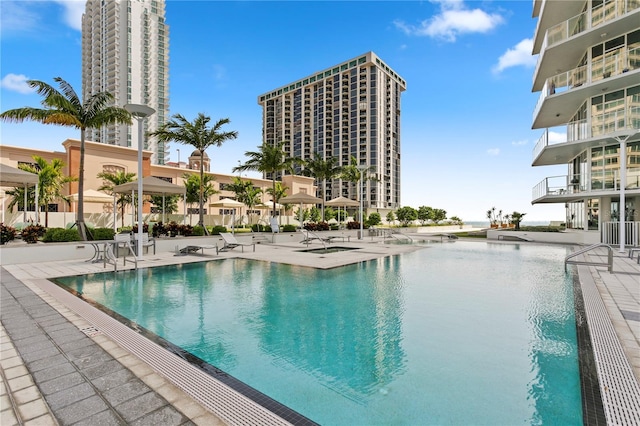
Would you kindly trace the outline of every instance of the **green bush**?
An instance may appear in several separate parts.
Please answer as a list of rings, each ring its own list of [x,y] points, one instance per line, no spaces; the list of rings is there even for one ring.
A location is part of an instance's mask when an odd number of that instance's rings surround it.
[[[213,226],[211,232],[212,235],[219,235],[222,231],[222,233],[226,233],[227,232],[227,228],[225,226],[215,225],[217,226]]]
[[[77,229],[75,228],[70,229],[62,228],[48,228],[43,238],[43,242],[61,242],[80,241],[80,237]],[[113,230],[111,230],[112,234],[111,239],[113,239]]]
[[[272,232],[272,228],[268,225],[255,224],[251,225],[252,232]]]
[[[296,227],[295,225],[287,224],[282,226],[282,232],[294,232],[296,231]]]
[[[194,225],[191,235],[194,236],[204,236],[205,234],[204,229],[202,226],[196,225],[195,227]]]
[[[114,238],[114,230],[111,228],[95,228],[92,232],[93,240],[113,240]]]

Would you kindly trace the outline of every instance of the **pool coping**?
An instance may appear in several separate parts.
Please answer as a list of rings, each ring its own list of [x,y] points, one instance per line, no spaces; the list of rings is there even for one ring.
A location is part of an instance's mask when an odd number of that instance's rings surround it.
[[[607,370],[617,371],[622,370],[627,377],[623,382],[617,381],[615,373],[609,387],[601,382],[601,389],[605,390],[603,399],[607,400],[605,407],[607,419],[613,423],[634,415],[633,412],[629,413],[629,407],[635,411],[640,399],[640,391],[637,380],[621,348],[620,340],[615,331],[611,332],[618,324],[612,324],[611,315],[604,308],[604,303],[595,282],[606,287],[607,276],[603,275],[600,279],[600,272],[594,267],[578,266],[578,274],[580,283],[585,299],[585,311],[589,328],[589,332],[594,343],[594,353],[596,360],[598,376],[606,378]],[[8,269],[20,281],[25,285],[38,293],[42,297],[42,292],[39,285],[33,288],[36,283],[58,287],[47,279],[38,280],[28,278],[33,271],[25,272],[30,266],[36,269],[36,275],[48,269],[46,264],[37,265],[13,265]],[[87,270],[89,265],[85,264],[81,261],[70,262],[78,266],[71,271],[67,270],[66,275],[71,275],[85,273],[100,271],[97,267],[92,271]],[[617,346],[618,355],[612,359],[607,359],[600,351],[611,351],[609,340],[613,339],[613,346]],[[175,259],[168,263],[177,263],[212,260],[217,258]],[[372,258],[387,256],[394,253],[382,252],[371,250]],[[232,254],[230,257],[255,258],[259,260],[268,260],[258,256],[251,256],[246,253],[242,256]],[[57,309],[65,315],[69,315],[66,304],[62,303]],[[625,386],[631,390],[619,392],[615,390],[621,385]],[[275,424],[288,424],[282,419],[277,419]],[[604,334],[607,342],[603,345],[600,340]],[[347,264],[354,262],[341,259],[340,263]],[[157,346],[153,351],[162,351],[170,353]],[[64,290],[59,289],[74,299],[79,300]],[[330,268],[340,265],[330,264],[324,266]],[[624,398],[631,398],[631,404],[625,402]],[[121,344],[117,339],[111,338],[116,344]],[[152,368],[156,368],[151,360],[149,364]],[[640,409],[634,413],[640,416]],[[232,411],[240,411],[237,406]],[[198,397],[191,395],[198,402]],[[607,362],[611,365],[600,365]],[[289,261],[284,263],[297,264]],[[61,275],[55,275],[47,274],[52,277]],[[52,264],[50,269],[56,269]],[[635,269],[640,273],[640,267]],[[603,327],[607,330],[597,330]],[[55,262],[57,267],[60,262]],[[88,307],[86,303],[79,301]],[[139,334],[137,338],[143,338]],[[82,315],[76,314],[83,319]],[[13,271],[18,271],[17,275]]]

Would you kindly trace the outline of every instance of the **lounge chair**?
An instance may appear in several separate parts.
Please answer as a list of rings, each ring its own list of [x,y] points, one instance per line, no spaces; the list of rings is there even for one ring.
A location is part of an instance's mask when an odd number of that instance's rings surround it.
[[[224,244],[220,251],[225,251],[232,250],[239,246],[242,248],[242,252],[244,252],[244,246],[253,246],[253,250],[255,253],[255,243],[241,243],[237,240],[236,240],[235,236],[229,233],[219,233],[224,242]]]
[[[177,255],[185,255],[197,253],[199,250],[203,255],[205,249],[214,249],[216,250],[216,254],[218,254],[218,248],[217,244],[215,245],[189,245],[179,250],[176,254]]]

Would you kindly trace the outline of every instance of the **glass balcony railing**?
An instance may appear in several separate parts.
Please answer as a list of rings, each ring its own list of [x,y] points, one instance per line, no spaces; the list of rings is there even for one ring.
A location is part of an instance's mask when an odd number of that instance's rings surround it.
[[[605,0],[602,4],[547,29],[541,51],[549,47],[568,39],[573,36],[601,25],[611,20],[624,15],[636,9],[640,8],[640,3],[636,0]]]
[[[621,187],[620,180],[620,169],[608,170],[593,171],[588,174],[564,175],[548,177],[544,179],[534,187],[532,195],[534,200],[549,196],[565,196],[571,194],[583,194],[587,196],[592,192],[596,192],[600,193],[604,191],[619,192]],[[636,190],[640,189],[640,167],[626,168],[626,179],[625,190]]]
[[[631,49],[620,49],[614,52],[609,52],[600,59],[590,63],[550,77],[546,80],[534,110],[534,121],[545,99],[549,96],[559,94],[584,85],[594,83],[603,79],[622,74],[632,70],[640,69],[640,47],[636,47]]]

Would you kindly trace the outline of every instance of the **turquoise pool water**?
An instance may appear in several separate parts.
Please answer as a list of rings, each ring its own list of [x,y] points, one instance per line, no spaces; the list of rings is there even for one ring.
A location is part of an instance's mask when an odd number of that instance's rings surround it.
[[[262,262],[232,259],[141,270],[57,279],[62,283],[179,346],[317,422],[326,425],[385,424],[503,424],[582,424],[572,281],[564,272],[565,247],[457,242],[453,244],[435,244],[412,253],[329,270],[321,270]]]

